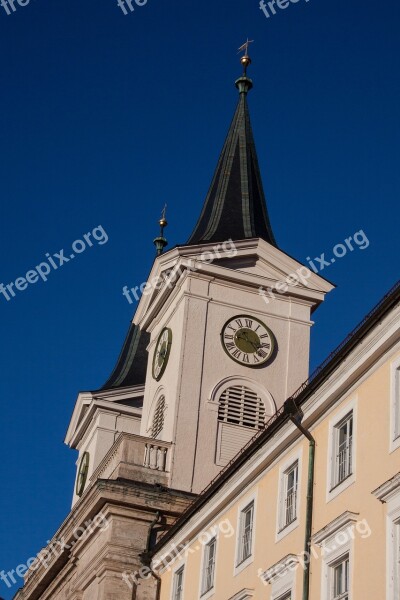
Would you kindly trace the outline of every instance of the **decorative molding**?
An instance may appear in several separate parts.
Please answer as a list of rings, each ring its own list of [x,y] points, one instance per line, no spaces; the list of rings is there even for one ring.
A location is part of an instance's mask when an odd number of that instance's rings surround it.
[[[378,488],[371,492],[375,497],[383,503],[387,503],[391,500],[393,495],[399,493],[400,489],[400,472],[392,478],[379,486]]]
[[[249,600],[253,597],[255,593],[254,589],[245,588],[240,591],[234,595],[229,598],[228,600]]]
[[[261,573],[260,578],[264,581],[270,584],[284,576],[286,572],[291,570],[299,563],[299,559],[297,555],[292,554],[288,554],[278,562],[273,565],[267,569],[264,573]]]
[[[346,528],[350,525],[358,521],[359,513],[355,513],[350,511],[346,511],[332,521],[327,525],[312,536],[312,542],[320,546],[325,541],[338,532]]]

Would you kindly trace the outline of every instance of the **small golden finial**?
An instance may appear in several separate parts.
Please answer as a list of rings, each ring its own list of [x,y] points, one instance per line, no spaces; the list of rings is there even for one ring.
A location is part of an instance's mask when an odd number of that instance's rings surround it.
[[[162,228],[166,227],[168,224],[167,220],[166,219],[166,213],[167,205],[166,203],[162,211],[161,216],[159,223]]]
[[[157,257],[163,253],[164,249],[168,244],[167,240],[164,236],[164,230],[166,226],[167,228],[168,223],[166,219],[166,213],[167,205],[166,203],[161,213],[161,217],[159,220],[160,229],[160,233],[159,237],[155,238],[153,242],[155,244],[157,251]]]
[[[249,40],[247,37],[247,41],[238,49],[238,53],[242,52],[243,50],[244,54],[241,58],[241,64],[243,65],[244,69],[244,76],[248,75],[247,74],[247,69],[250,64],[251,64],[251,60],[248,54],[248,49],[250,44],[254,42],[254,40]]]

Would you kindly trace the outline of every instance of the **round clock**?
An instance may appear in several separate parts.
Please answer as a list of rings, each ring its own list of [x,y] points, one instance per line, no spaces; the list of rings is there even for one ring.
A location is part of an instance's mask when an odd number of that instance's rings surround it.
[[[254,317],[246,315],[240,315],[231,319],[225,324],[221,333],[221,339],[223,347],[229,356],[238,363],[251,367],[255,367],[264,364],[271,358],[274,348],[274,337],[270,329],[261,321]]]
[[[88,473],[90,456],[88,452],[85,452],[82,457],[79,467],[76,485],[76,494],[80,497],[83,493],[86,483]]]
[[[157,381],[161,379],[167,365],[169,357],[172,340],[172,331],[166,327],[161,333],[157,341],[157,342],[153,358],[153,363],[152,370],[153,376]]]

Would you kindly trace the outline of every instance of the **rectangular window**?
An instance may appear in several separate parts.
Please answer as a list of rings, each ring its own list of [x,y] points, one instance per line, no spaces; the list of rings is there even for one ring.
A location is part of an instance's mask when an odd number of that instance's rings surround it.
[[[333,487],[338,485],[352,474],[353,431],[353,413],[351,412],[340,422],[334,427],[334,459],[333,482]]]
[[[330,596],[331,600],[349,600],[349,556],[347,555],[337,563],[331,567],[332,574],[331,581],[331,594]]]
[[[251,502],[246,508],[241,511],[240,518],[240,537],[239,542],[238,565],[245,561],[245,560],[251,556],[252,552],[253,531],[254,511],[254,502]]]
[[[282,530],[296,520],[297,516],[297,501],[298,487],[299,465],[297,461],[289,467],[283,474],[283,478],[281,486],[281,507],[280,530]]]
[[[400,367],[396,367],[394,375],[394,418],[395,421],[394,426],[394,439],[400,438]]]
[[[173,599],[174,600],[182,600],[183,596],[183,584],[184,568],[183,566],[177,571],[176,572],[174,578]]]
[[[216,539],[214,538],[205,546],[204,555],[203,575],[202,580],[202,589],[201,594],[203,595],[209,591],[214,587],[215,566],[216,554]]]

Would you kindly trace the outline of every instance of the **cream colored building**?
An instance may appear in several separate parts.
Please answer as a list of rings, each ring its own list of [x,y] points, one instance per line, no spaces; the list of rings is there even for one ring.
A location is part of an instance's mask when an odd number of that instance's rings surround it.
[[[153,553],[153,570],[161,576],[161,600],[262,600],[296,600],[308,598],[315,600],[399,600],[400,593],[400,284],[398,284],[319,371],[291,398],[272,420],[204,492],[159,542]],[[309,469],[309,458],[313,459],[315,440],[315,463]],[[306,549],[304,539],[310,540],[311,547]],[[307,514],[311,524],[307,530]]]

